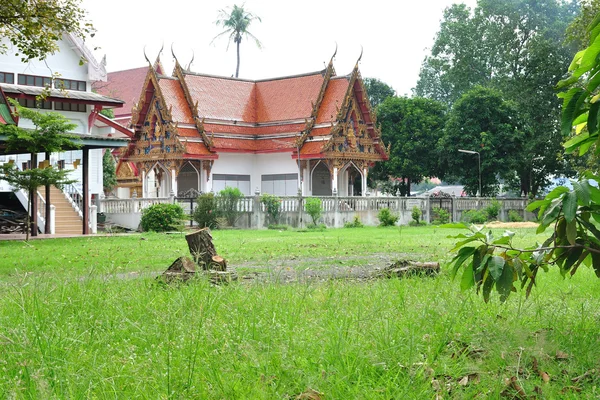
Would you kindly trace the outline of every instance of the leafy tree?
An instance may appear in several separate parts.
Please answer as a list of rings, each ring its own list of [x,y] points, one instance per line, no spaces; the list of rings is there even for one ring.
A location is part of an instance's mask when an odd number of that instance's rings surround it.
[[[567,41],[575,44],[579,48],[583,48],[589,41],[589,37],[588,26],[593,23],[594,19],[600,12],[600,0],[581,0],[580,3],[581,8],[579,14],[574,19],[568,27],[566,31]]]
[[[365,78],[363,82],[364,82],[371,105],[374,109],[386,99],[395,95],[395,92],[393,88],[387,84],[376,78]]]
[[[438,157],[431,153],[443,131],[445,120],[445,106],[439,102],[423,98],[389,97],[378,107],[378,121],[381,125],[382,139],[387,143],[391,143],[390,158],[386,163],[378,163],[372,173],[373,178],[389,183],[383,188],[388,192],[395,193],[398,189],[403,196],[410,193],[411,183],[420,183],[425,177],[434,175]]]
[[[550,266],[557,266],[563,276],[575,274],[582,265],[591,267],[600,278],[600,190],[597,186],[600,176],[587,172],[577,181],[572,181],[573,191],[559,185],[543,199],[530,204],[529,211],[539,209],[538,216],[541,222],[536,233],[541,233],[551,226],[553,233],[540,245],[525,249],[514,248],[512,244],[514,233],[506,232],[502,237],[494,237],[491,231],[486,234],[473,227],[470,233],[457,236],[460,240],[454,250],[459,250],[451,263],[454,276],[462,268],[461,288],[466,289],[476,286],[483,294],[484,301],[488,301],[494,287],[499,294],[501,301],[505,301],[518,283],[529,294],[535,284],[540,269],[547,271]],[[563,132],[571,137],[564,145],[566,153],[577,152],[584,155],[595,145],[597,150],[600,140],[599,128],[600,66],[600,14],[587,30],[590,46],[576,54],[569,68],[569,76],[558,83],[558,87],[564,90],[560,95],[563,100],[561,124]]]
[[[104,151],[103,160],[103,189],[107,195],[117,184],[115,161],[109,149]]]
[[[224,10],[219,10],[219,17],[215,23],[216,25],[224,28],[225,30],[213,38],[213,41],[218,38],[224,35],[229,35],[229,39],[227,49],[232,41],[236,44],[237,56],[237,63],[235,77],[239,77],[240,55],[240,45],[243,37],[249,37],[254,40],[258,48],[262,47],[261,43],[248,29],[251,23],[255,20],[261,22],[261,18],[244,9],[244,5],[240,6],[234,5],[230,11]]]
[[[95,32],[93,25],[85,20],[86,16],[85,10],[80,6],[81,0],[36,0],[32,1],[12,0],[3,0],[0,6],[0,36],[5,37],[18,48],[23,62],[36,58],[43,59],[50,53],[54,53],[58,48],[58,42],[65,31],[85,39],[87,35],[93,36]],[[7,51],[6,45],[0,44],[0,54]]]
[[[34,154],[40,152],[55,152],[78,147],[75,136],[64,134],[77,126],[60,114],[51,112],[44,113],[19,106],[14,100],[9,100],[15,108],[15,113],[22,118],[31,120],[35,127],[34,129],[26,129],[13,125],[0,125],[0,134],[6,135],[6,145],[8,150],[26,151]],[[3,178],[17,190],[22,189],[28,191],[27,227],[26,240],[28,240],[31,222],[29,216],[33,196],[39,187],[53,185],[59,186],[74,182],[68,179],[68,170],[57,170],[52,167],[42,168],[34,168],[20,172],[14,164],[5,164],[0,167]]]
[[[477,193],[479,184],[478,163],[477,155],[461,153],[459,149],[479,152],[481,160],[481,176],[482,196],[493,195],[497,192],[498,177],[502,177],[513,169],[516,162],[515,155],[522,145],[522,132],[519,126],[519,114],[515,104],[504,100],[498,91],[482,87],[476,87],[462,96],[450,111],[444,133],[438,143],[438,149],[440,156],[440,165],[439,176],[443,178],[458,178],[465,186],[465,191],[472,195]]]
[[[547,177],[552,174],[567,173],[569,166],[562,155],[559,122],[559,104],[552,87],[568,66],[572,49],[570,45],[565,44],[565,29],[576,13],[576,2],[563,2],[556,0],[541,2],[532,2],[528,0],[479,0],[475,9],[471,10],[464,5],[454,5],[445,10],[443,19],[430,55],[424,61],[415,94],[453,104],[466,92],[477,85],[499,89],[504,98],[515,103],[522,116],[524,140],[511,174],[506,176],[512,188],[523,193],[535,195],[549,183]]]

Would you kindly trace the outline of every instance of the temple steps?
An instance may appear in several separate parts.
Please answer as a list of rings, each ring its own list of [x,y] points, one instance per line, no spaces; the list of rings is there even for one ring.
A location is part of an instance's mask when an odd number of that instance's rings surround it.
[[[83,234],[83,223],[82,219],[67,199],[61,190],[51,185],[50,192],[50,198],[51,202],[55,207],[55,234]],[[42,187],[37,190],[45,200],[45,188]],[[39,211],[44,215],[44,209]],[[40,203],[39,208],[44,207]]]

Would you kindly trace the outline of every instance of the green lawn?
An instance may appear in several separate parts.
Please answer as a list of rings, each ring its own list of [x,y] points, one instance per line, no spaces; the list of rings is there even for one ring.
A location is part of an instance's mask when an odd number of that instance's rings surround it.
[[[462,292],[444,271],[439,277],[359,281],[332,280],[279,284],[273,281],[242,283],[213,288],[201,279],[174,289],[155,285],[153,275],[165,269],[175,258],[188,252],[182,235],[144,234],[140,235],[0,243],[0,398],[126,398],[293,399],[310,389],[322,393],[321,399],[433,399],[438,394],[445,398],[498,398],[506,388],[505,378],[515,377],[526,394],[543,398],[598,398],[600,379],[595,371],[576,381],[571,380],[597,367],[600,350],[599,280],[585,267],[575,277],[563,280],[555,270],[540,276],[540,283],[527,301],[519,292],[501,306],[495,296],[487,305],[473,292]],[[353,267],[358,261],[382,255],[445,261],[454,241],[445,237],[458,231],[432,227],[408,228],[329,229],[322,232],[268,231],[214,231],[216,249],[240,270],[289,261],[293,268]],[[518,244],[535,242],[533,229],[517,230]],[[538,372],[547,372],[551,380],[546,384]]]

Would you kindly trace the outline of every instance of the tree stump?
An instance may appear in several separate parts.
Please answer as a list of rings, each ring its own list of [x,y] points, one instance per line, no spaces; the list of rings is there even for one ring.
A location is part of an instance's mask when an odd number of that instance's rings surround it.
[[[440,267],[438,262],[420,262],[409,260],[398,260],[383,270],[381,276],[389,278],[394,277],[419,276],[419,275],[432,276],[438,274],[440,271]]]
[[[178,258],[170,265],[168,269],[163,272],[158,278],[158,279],[162,280],[167,283],[170,283],[174,281],[181,281],[185,282],[194,276],[196,272],[196,267],[193,261],[188,257],[183,256]]]
[[[225,259],[218,255],[212,241],[212,236],[209,228],[204,228],[198,231],[185,235],[189,250],[194,260],[199,267],[204,270],[209,270],[226,271],[226,263]]]

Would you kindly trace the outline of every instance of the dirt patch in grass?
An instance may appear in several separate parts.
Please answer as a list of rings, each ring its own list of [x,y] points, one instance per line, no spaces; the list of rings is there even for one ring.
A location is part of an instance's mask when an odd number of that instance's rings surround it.
[[[524,228],[536,228],[539,224],[536,222],[506,222],[494,221],[496,222],[491,222],[485,225],[490,228],[503,228],[507,229]]]

